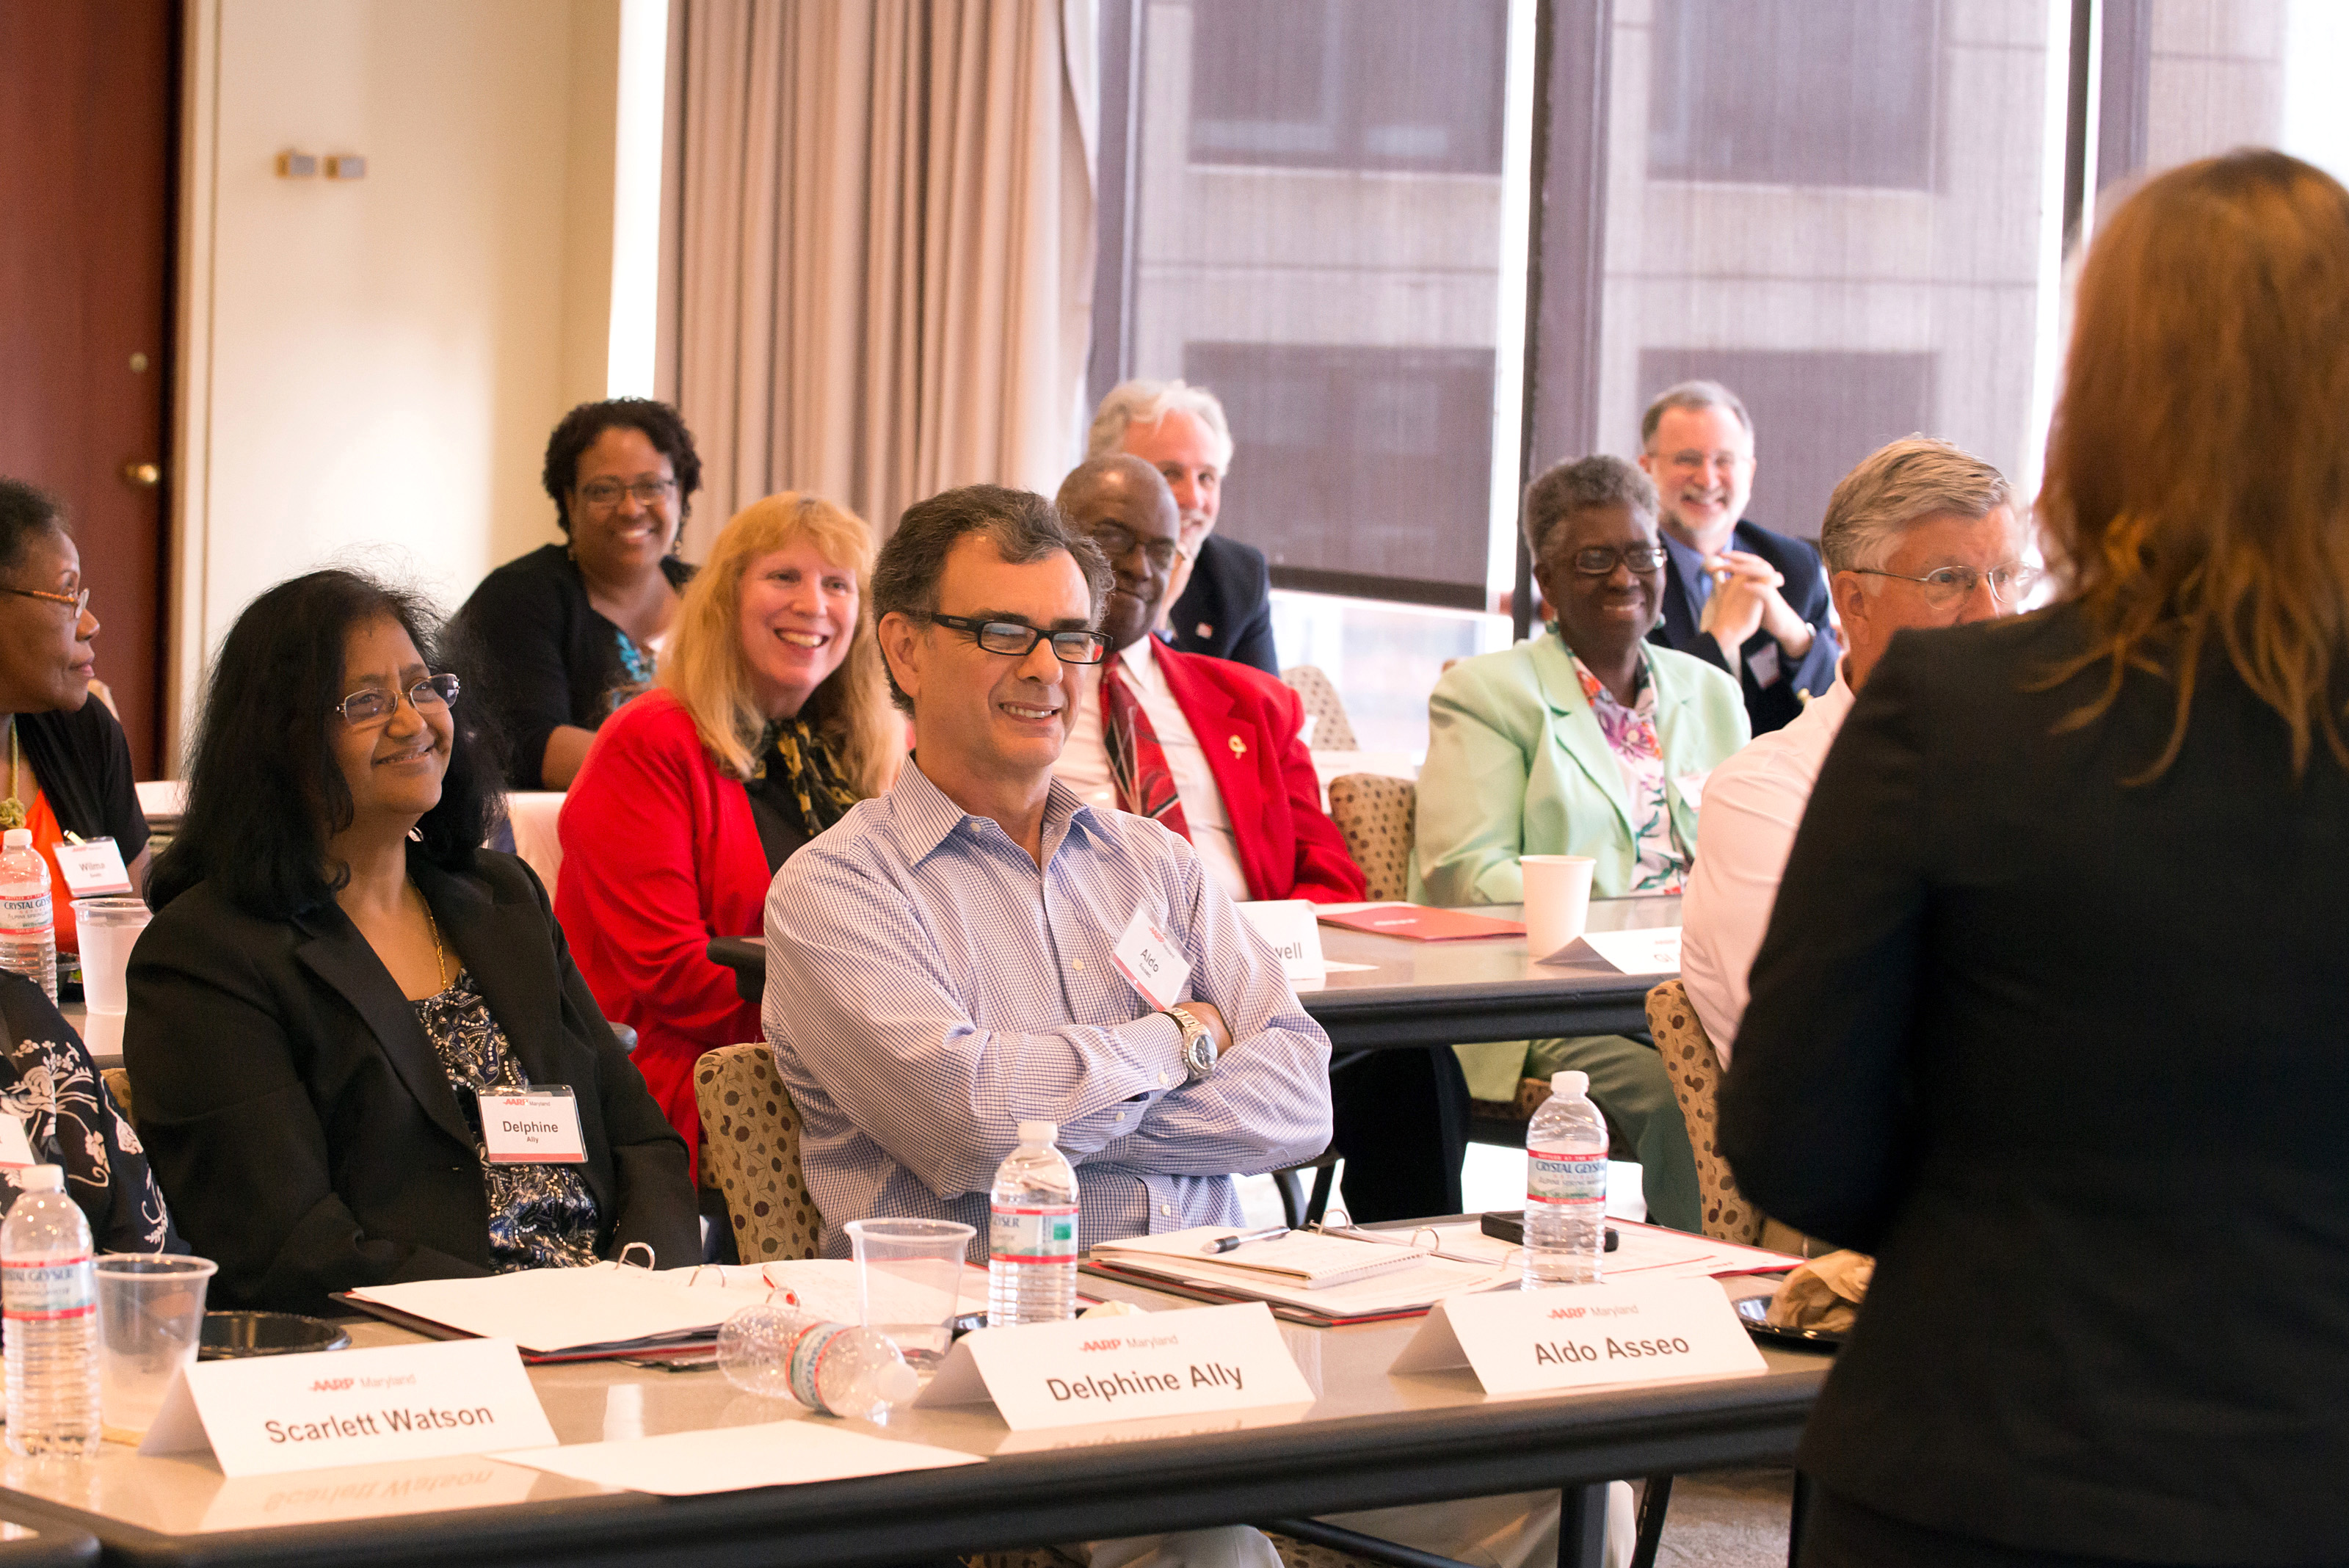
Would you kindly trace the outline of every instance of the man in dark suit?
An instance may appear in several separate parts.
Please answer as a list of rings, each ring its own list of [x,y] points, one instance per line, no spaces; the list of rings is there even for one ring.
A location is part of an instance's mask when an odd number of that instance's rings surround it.
[[[1178,505],[1151,463],[1119,452],[1088,460],[1063,481],[1056,504],[1070,528],[1099,545],[1116,575],[1102,605],[1100,629],[1111,638],[1114,662],[1080,675],[1056,775],[1092,805],[1148,811],[1192,842],[1210,877],[1232,899],[1360,900],[1366,883],[1321,805],[1315,766],[1299,735],[1303,718],[1298,696],[1276,678],[1237,664],[1170,649],[1149,636],[1178,563]],[[1401,1219],[1458,1211],[1466,1114],[1466,1085],[1451,1051],[1374,1053],[1332,1077],[1336,1147],[1346,1158],[1346,1207],[1355,1219]]]
[[[1123,452],[1149,462],[1164,475],[1181,514],[1181,552],[1161,626],[1178,650],[1250,665],[1274,676],[1278,674],[1268,602],[1268,566],[1262,550],[1214,534],[1223,483],[1235,450],[1225,412],[1213,393],[1178,379],[1167,382],[1133,380],[1120,384],[1104,398],[1089,434],[1088,457]]]
[[[1662,538],[1670,558],[1660,622],[1651,639],[1712,662],[1739,680],[1755,736],[1784,727],[1801,711],[1803,700],[1831,689],[1841,649],[1830,619],[1830,597],[1818,553],[1809,543],[1763,528],[1743,517],[1754,473],[1754,426],[1740,399],[1720,383],[1699,380],[1678,384],[1655,398],[1643,415],[1640,464],[1659,491]]]

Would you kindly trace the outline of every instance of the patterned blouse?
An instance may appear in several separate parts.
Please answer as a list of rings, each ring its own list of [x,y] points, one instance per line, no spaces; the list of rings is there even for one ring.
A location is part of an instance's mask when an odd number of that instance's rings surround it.
[[[605,692],[607,712],[614,711],[650,688],[657,673],[658,654],[657,647],[639,644],[625,629],[615,627],[614,630],[621,680]]]
[[[102,1081],[84,1044],[36,985],[19,975],[0,974],[0,1113],[18,1118],[36,1160],[62,1167],[67,1193],[84,1211],[98,1251],[127,1252],[185,1252],[138,1137]],[[0,1172],[0,1212],[20,1196],[12,1172]]]
[[[577,1267],[595,1263],[600,1214],[579,1167],[562,1164],[491,1164],[480,1135],[478,1090],[527,1088],[530,1083],[470,973],[461,968],[454,981],[435,996],[412,1002],[474,1132],[490,1210],[491,1262],[499,1272],[542,1267]]]
[[[1663,760],[1655,724],[1655,691],[1644,654],[1638,669],[1633,703],[1627,707],[1576,657],[1573,667],[1599,726],[1622,771],[1638,853],[1636,877],[1623,893],[1680,893],[1689,867],[1689,854],[1679,837],[1669,806]]]

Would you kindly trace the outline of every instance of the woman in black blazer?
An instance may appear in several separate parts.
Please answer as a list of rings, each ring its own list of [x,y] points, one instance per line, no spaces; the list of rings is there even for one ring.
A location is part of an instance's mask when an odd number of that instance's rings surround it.
[[[1761,953],[1723,1106],[1723,1144],[1747,1196],[1781,1220],[1878,1257],[1869,1296],[1806,1435],[1798,1462],[1818,1485],[1805,1563],[2317,1563],[2349,1559],[2349,192],[2303,162],[2260,151],[2175,169],[2118,208],[2087,257],[2039,509],[2068,602],[2019,620],[1898,637],[1847,720],[1809,803]]]
[[[346,572],[326,570],[276,587],[249,606],[222,648],[194,749],[187,813],[150,887],[157,913],[131,956],[125,1046],[140,1136],[186,1240],[221,1268],[213,1289],[223,1304],[319,1311],[327,1293],[363,1284],[584,1263],[643,1241],[664,1266],[698,1262],[697,1219],[683,1147],[601,1017],[533,874],[516,858],[481,849],[494,774],[477,735],[457,721],[455,678],[429,673],[429,617],[412,597]],[[478,1091],[567,1087],[576,1108],[581,1163],[490,1164],[482,1149]]]

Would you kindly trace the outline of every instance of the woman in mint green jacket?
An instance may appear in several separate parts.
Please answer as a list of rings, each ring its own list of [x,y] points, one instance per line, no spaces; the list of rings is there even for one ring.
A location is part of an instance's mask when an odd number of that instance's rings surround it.
[[[1543,635],[1519,647],[1463,661],[1442,677],[1430,701],[1431,747],[1420,776],[1411,884],[1414,899],[1444,906],[1519,902],[1523,854],[1573,854],[1594,858],[1593,897],[1680,891],[1689,867],[1705,776],[1750,738],[1738,683],[1712,665],[1645,640],[1660,617],[1666,553],[1658,537],[1655,493],[1644,474],[1622,461],[1601,455],[1551,468],[1528,489],[1525,524],[1537,583],[1556,618]],[[1462,1061],[1475,1098],[1513,1100],[1518,1077],[1571,1068],[1590,1073],[1592,1096],[1640,1153],[1650,1212],[1661,1222],[1698,1230],[1695,1165],[1668,1079],[1653,1048],[1618,1035],[1463,1047]]]

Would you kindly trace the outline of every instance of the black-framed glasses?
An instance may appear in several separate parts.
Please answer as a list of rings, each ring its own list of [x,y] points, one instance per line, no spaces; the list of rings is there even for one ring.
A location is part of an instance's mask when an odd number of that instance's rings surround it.
[[[0,593],[44,600],[72,607],[77,623],[86,610],[90,596],[90,589],[85,587],[73,595],[48,591],[22,589],[11,587],[0,587]]]
[[[1050,639],[1055,657],[1067,665],[1094,665],[1102,662],[1110,650],[1110,639],[1103,633],[1088,630],[1045,631],[1017,621],[994,619],[985,620],[932,613],[921,618],[971,637],[984,651],[1005,656],[1026,657],[1040,640]]]
[[[1112,563],[1118,561],[1139,545],[1153,568],[1162,571],[1171,568],[1180,550],[1179,540],[1154,539],[1144,542],[1128,529],[1117,524],[1103,524],[1088,530],[1092,539]]]
[[[1570,562],[1578,573],[1596,576],[1610,575],[1619,561],[1635,573],[1647,573],[1660,568],[1667,557],[1662,545],[1651,544],[1636,544],[1620,547],[1597,545],[1585,547],[1575,552]]]
[[[350,727],[360,727],[388,719],[397,707],[398,694],[379,690],[367,690],[350,694],[335,706]],[[423,678],[407,690],[408,701],[420,713],[443,711],[452,706],[461,688],[459,677],[453,673],[441,673]]]
[[[1946,566],[1922,576],[1911,576],[1868,568],[1851,568],[1858,575],[1878,576],[1920,585],[1928,603],[1940,608],[1961,603],[1972,595],[1978,583],[1988,581],[1993,598],[2002,606],[2013,607],[2035,587],[2045,574],[2041,568],[2015,563],[1982,572],[1965,566]]]
[[[616,508],[624,493],[634,497],[641,506],[649,508],[662,503],[676,488],[675,479],[640,480],[626,484],[616,480],[599,480],[579,486],[577,493],[585,504],[599,511]]]

